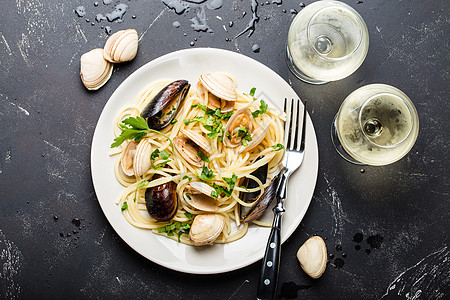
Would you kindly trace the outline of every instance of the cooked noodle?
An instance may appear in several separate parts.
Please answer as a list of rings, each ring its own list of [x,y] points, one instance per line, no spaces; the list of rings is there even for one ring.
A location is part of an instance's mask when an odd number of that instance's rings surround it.
[[[159,232],[157,229],[176,222],[190,222],[189,213],[193,217],[204,212],[198,210],[189,205],[183,197],[184,190],[190,181],[199,181],[197,175],[201,174],[202,168],[196,167],[188,163],[177,151],[173,151],[171,142],[176,136],[181,135],[180,128],[188,129],[201,133],[204,137],[209,132],[201,122],[192,122],[187,125],[182,121],[204,115],[205,111],[198,107],[191,107],[196,104],[206,105],[206,100],[197,96],[194,84],[190,89],[180,109],[175,117],[178,121],[160,131],[162,135],[151,131],[147,133],[146,137],[151,144],[153,150],[165,151],[170,154],[169,161],[161,168],[156,169],[151,168],[140,178],[126,176],[121,170],[120,164],[121,154],[126,147],[127,141],[110,154],[118,156],[114,167],[116,178],[125,188],[119,196],[116,203],[121,209],[126,201],[127,208],[122,210],[123,216],[130,224],[138,228],[149,229],[155,233],[167,236],[166,232]],[[216,212],[224,217],[225,223],[224,230],[214,243],[228,243],[241,238],[247,233],[249,223],[242,223],[240,219],[240,206],[250,207],[253,203],[247,203],[239,198],[240,194],[248,192],[263,192],[270,180],[266,184],[250,174],[262,165],[269,164],[268,179],[272,178],[278,171],[284,151],[278,151],[271,146],[283,143],[284,131],[283,127],[284,113],[281,113],[269,106],[266,113],[255,118],[251,118],[254,128],[267,116],[271,119],[269,130],[260,144],[251,150],[239,154],[236,148],[228,148],[220,139],[221,133],[213,139],[208,138],[213,154],[209,156],[210,163],[203,162],[208,168],[214,172],[215,178],[206,182],[229,188],[228,184],[221,177],[231,178],[234,173],[238,178],[230,197],[218,197],[219,207]],[[178,209],[174,218],[168,222],[158,222],[147,214],[145,199],[145,192],[146,188],[157,186],[170,181],[175,182],[178,199]],[[120,135],[122,129],[119,125],[125,118],[139,115],[153,97],[171,81],[159,81],[148,86],[138,97],[135,103],[124,108],[118,113],[114,120],[114,136]],[[233,111],[248,105],[252,111],[258,109],[260,101],[254,101],[253,96],[238,92],[238,97]],[[248,189],[241,186],[245,177],[249,177],[258,183],[258,188]],[[179,238],[177,234],[169,237],[182,243],[192,245],[187,234],[182,234]],[[165,159],[155,158],[154,166],[164,163]],[[161,174],[161,178],[152,181],[153,174]],[[269,225],[256,220],[255,224],[266,226]],[[149,181],[147,185],[141,185],[143,180]],[[227,120],[221,120],[224,129]],[[259,156],[263,158],[256,161]]]

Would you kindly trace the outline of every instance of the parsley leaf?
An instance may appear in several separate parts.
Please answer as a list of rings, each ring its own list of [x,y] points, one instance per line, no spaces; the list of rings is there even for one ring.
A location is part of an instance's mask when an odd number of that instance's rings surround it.
[[[170,124],[172,124],[172,125],[178,122],[178,120],[177,119],[173,119]]]
[[[122,206],[121,209],[122,212],[128,208],[128,205],[126,201],[125,201]]]
[[[267,104],[262,100],[260,100],[260,109],[253,112],[252,111],[252,116],[255,118],[259,116],[261,114],[262,114],[266,113],[268,108],[268,104]]]
[[[184,180],[184,179],[188,179],[190,182],[192,179],[192,177],[187,176],[189,175],[185,175],[181,178]]]
[[[213,171],[208,169],[209,168],[205,165],[204,165],[201,173],[199,177],[197,173],[196,175],[197,177],[202,180],[210,180],[216,176],[217,175],[214,175]]]
[[[184,213],[184,214],[188,219],[193,220],[193,217],[191,213],[187,212]]]
[[[137,192],[138,189],[143,187],[147,185],[148,185],[149,181],[145,180],[141,181],[136,187],[135,194],[133,200],[135,202],[136,202]]]
[[[254,97],[256,89],[256,87],[255,87],[251,88],[251,89],[249,93],[250,96]]]
[[[285,149],[284,145],[279,143],[275,145],[270,146],[276,151],[279,151],[283,149]]]
[[[164,151],[160,152],[160,157],[163,159],[168,159],[170,155],[170,154],[163,150]]]
[[[203,152],[199,151],[197,152],[197,156],[198,156],[204,161],[208,163],[211,161],[209,159]]]

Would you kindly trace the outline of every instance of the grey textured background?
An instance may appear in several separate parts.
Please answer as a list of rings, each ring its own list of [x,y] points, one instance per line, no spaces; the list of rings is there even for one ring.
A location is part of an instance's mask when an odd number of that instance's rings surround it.
[[[200,5],[180,0],[153,1],[137,0],[113,1],[108,5],[90,0],[65,1],[47,0],[2,0],[0,14],[0,202],[0,298],[14,299],[67,298],[251,299],[255,297],[260,266],[259,262],[239,270],[219,275],[199,276],[180,273],[163,268],[139,256],[117,236],[102,213],[94,192],[90,175],[90,145],[97,120],[110,95],[127,76],[152,59],[176,50],[194,47],[217,47],[242,53],[267,65],[290,83],[301,98],[307,100],[318,138],[320,163],[317,184],[310,207],[300,226],[282,248],[279,297],[283,299],[373,299],[398,297],[408,299],[448,299],[450,292],[448,235],[449,221],[449,106],[448,101],[450,77],[449,58],[449,2],[445,0],[382,0],[344,1],[357,9],[366,21],[370,36],[369,54],[361,67],[348,78],[322,86],[311,86],[298,81],[289,73],[284,60],[284,47],[290,22],[301,7],[301,1],[259,1],[257,13],[260,18],[253,34],[233,38],[246,27],[251,17],[251,0],[224,1],[223,6],[215,10],[206,7],[218,1],[209,0]],[[411,152],[399,162],[383,167],[361,167],[347,163],[335,152],[330,139],[330,125],[342,101],[351,91],[369,83],[385,83],[398,87],[412,99],[419,113],[420,129],[418,140]],[[94,48],[103,46],[108,36],[102,26],[109,26],[113,32],[134,27],[140,35],[138,54],[134,61],[116,66],[109,82],[97,92],[89,92],[82,85],[79,76],[79,57]],[[306,239],[315,234],[323,236],[332,257],[324,275],[318,280],[310,280],[301,270],[295,256],[297,250]],[[110,13],[119,2],[128,6],[122,22],[95,22],[95,15]],[[195,32],[191,26],[192,21],[203,10],[211,32]],[[181,3],[191,8],[179,15],[169,8],[170,3]],[[79,6],[85,6],[86,16],[78,17],[74,11]],[[368,244],[368,237],[382,239],[381,245]],[[359,231],[365,239],[359,243],[352,241]],[[255,44],[259,45],[260,52],[251,51]],[[177,21],[181,23],[179,29],[172,25]]]

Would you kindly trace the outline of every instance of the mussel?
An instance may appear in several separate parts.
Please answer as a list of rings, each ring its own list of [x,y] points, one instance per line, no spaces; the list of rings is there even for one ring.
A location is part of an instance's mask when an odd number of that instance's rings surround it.
[[[193,165],[198,167],[202,167],[203,163],[202,159],[199,155],[199,152],[202,152],[204,156],[209,156],[206,154],[212,154],[212,150],[210,146],[209,141],[202,135],[192,130],[186,129],[181,129],[180,131],[184,136],[176,136],[173,140],[176,149],[185,160],[189,163]]]
[[[186,187],[183,196],[186,202],[193,207],[198,210],[209,212],[213,212],[217,211],[218,207],[218,202],[215,198],[211,196],[215,189],[206,183],[202,182],[193,181]]]
[[[176,214],[178,205],[176,189],[176,183],[171,181],[154,187],[147,188],[145,194],[146,208],[151,217],[152,217],[158,221],[168,221],[172,219]],[[163,177],[162,175],[156,174],[153,176],[153,180]]]
[[[233,80],[228,76],[224,74],[218,73],[209,73],[200,75],[199,81],[197,85],[197,95],[204,100],[207,100],[206,106],[211,109],[215,109],[220,108],[222,112],[228,112],[233,110],[235,101],[237,100],[237,94],[235,84]]]
[[[255,202],[250,208],[242,206],[240,211],[243,222],[250,222],[256,220],[261,217],[271,203],[275,196],[278,185],[279,180],[279,176],[275,176],[271,181],[269,185],[265,188],[264,192],[259,196],[260,192],[247,193],[243,193],[242,198],[244,202]],[[250,174],[257,178],[263,183],[267,181],[268,164],[265,164],[254,171]],[[258,183],[250,178],[245,178],[243,185],[249,189],[258,187]],[[257,159],[258,161],[261,157]]]
[[[147,121],[149,128],[156,130],[161,130],[168,126],[175,117],[181,107],[183,101],[186,97],[190,87],[190,84],[185,80],[178,80],[169,84],[160,91],[149,103],[139,115]]]
[[[190,229],[189,236],[192,243],[196,246],[200,246],[204,245],[211,244],[217,239],[223,230],[225,223],[224,218],[219,214],[210,213],[208,214],[200,214],[195,217]]]

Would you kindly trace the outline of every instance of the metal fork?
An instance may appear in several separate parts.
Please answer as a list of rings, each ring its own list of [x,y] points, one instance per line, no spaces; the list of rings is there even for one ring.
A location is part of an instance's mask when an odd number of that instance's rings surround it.
[[[306,100],[303,109],[302,127],[299,129],[300,117],[300,100],[293,100],[289,101],[285,98],[284,107],[287,117],[285,124],[285,135],[284,139],[285,143],[286,151],[282,161],[283,168],[278,176],[280,176],[279,184],[276,196],[277,203],[273,210],[274,212],[274,218],[270,235],[268,241],[262,267],[260,280],[258,286],[257,299],[275,299],[276,295],[281,251],[281,221],[283,213],[285,212],[284,205],[287,195],[287,185],[289,176],[299,168],[304,159],[305,145],[306,112]]]

